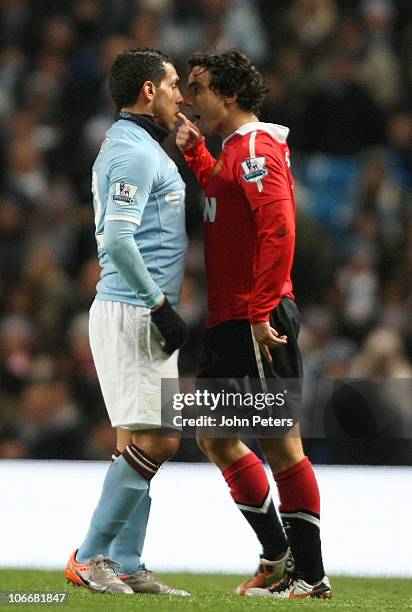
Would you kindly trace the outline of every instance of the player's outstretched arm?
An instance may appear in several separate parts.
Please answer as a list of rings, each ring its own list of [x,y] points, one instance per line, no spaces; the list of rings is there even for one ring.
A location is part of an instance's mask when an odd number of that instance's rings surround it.
[[[198,181],[204,187],[212,172],[216,164],[216,160],[209,151],[206,146],[204,137],[197,126],[181,112],[177,114],[181,122],[176,135],[176,143],[182,152],[186,161],[195,174]]]

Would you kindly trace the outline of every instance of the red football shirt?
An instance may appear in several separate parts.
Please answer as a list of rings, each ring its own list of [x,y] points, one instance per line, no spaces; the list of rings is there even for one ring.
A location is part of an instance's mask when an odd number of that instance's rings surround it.
[[[293,261],[295,242],[295,207],[293,191],[293,179],[289,165],[289,149],[286,141],[289,130],[285,127],[266,123],[254,122],[243,125],[224,141],[222,152],[217,160],[210,154],[203,139],[199,144],[184,152],[185,159],[196,175],[206,194],[204,213],[204,237],[206,272],[208,287],[208,326],[212,327],[224,321],[234,319],[248,319],[252,323],[269,320],[269,312],[276,307],[283,296],[294,298],[290,275]]]

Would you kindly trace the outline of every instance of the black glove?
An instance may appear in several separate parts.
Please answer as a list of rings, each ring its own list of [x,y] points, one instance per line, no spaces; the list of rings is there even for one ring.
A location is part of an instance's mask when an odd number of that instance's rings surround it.
[[[165,340],[165,344],[163,348],[164,353],[171,354],[184,345],[188,338],[187,328],[185,323],[172,307],[166,297],[161,307],[156,310],[151,312],[151,319],[158,329]]]

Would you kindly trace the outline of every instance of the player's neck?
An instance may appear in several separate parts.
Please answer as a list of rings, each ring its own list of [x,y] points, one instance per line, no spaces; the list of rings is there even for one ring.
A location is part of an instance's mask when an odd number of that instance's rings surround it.
[[[137,114],[152,115],[153,117],[153,110],[151,105],[149,104],[144,104],[138,103],[134,105],[127,107],[122,107],[121,111],[133,114]]]
[[[243,111],[239,109],[238,111],[230,113],[222,126],[221,132],[220,134],[223,140],[238,129],[243,125],[247,123],[259,121],[258,117],[253,113]]]

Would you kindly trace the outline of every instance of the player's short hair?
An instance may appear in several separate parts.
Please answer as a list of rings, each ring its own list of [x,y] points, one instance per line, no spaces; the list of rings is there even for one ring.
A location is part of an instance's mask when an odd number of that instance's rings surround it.
[[[268,91],[264,84],[263,77],[247,56],[235,49],[220,52],[210,53],[196,52],[189,61],[190,68],[192,69],[197,66],[205,68],[210,73],[210,87],[214,92],[223,96],[232,96],[237,94],[237,103],[240,108],[248,112],[258,114],[265,96]]]
[[[134,105],[137,100],[142,87],[145,81],[151,81],[157,86],[159,86],[166,73],[165,63],[172,63],[170,58],[160,50],[148,48],[131,48],[126,50],[115,58],[110,72],[109,81],[109,85],[110,93],[117,109]]]

